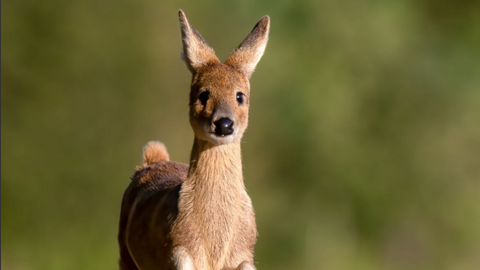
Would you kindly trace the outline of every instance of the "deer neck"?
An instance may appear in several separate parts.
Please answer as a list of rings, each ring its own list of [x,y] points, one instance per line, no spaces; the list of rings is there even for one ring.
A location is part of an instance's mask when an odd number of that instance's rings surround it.
[[[191,185],[195,187],[194,191],[206,193],[212,193],[218,196],[233,196],[237,193],[245,190],[243,179],[240,141],[238,140],[229,144],[221,145],[213,145],[207,142],[195,138],[192,150],[188,176],[185,184]]]
[[[178,207],[180,212],[172,234],[178,236],[173,243],[184,247],[198,260],[199,269],[208,269],[209,264],[216,265],[211,269],[223,269],[230,249],[230,243],[238,232],[238,226],[250,218],[245,216],[245,207],[250,204],[247,198],[242,174],[241,153],[239,141],[224,145],[215,146],[205,142],[195,139],[192,151],[189,173],[181,189]]]

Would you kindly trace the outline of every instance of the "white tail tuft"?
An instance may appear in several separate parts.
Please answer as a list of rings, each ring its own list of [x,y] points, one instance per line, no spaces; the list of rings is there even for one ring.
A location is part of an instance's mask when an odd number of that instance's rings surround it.
[[[144,165],[149,165],[157,162],[164,161],[168,161],[169,159],[169,155],[166,148],[164,144],[158,141],[150,141],[144,146],[143,151],[143,159]]]

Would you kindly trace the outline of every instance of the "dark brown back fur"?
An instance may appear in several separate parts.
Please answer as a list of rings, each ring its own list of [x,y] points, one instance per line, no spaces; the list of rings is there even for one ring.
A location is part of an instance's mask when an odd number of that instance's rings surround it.
[[[122,202],[120,220],[120,226],[118,238],[121,255],[120,261],[121,269],[138,269],[130,255],[127,245],[127,225],[130,231],[134,231],[135,237],[129,237],[130,246],[134,248],[138,245],[143,247],[142,250],[146,250],[150,253],[143,254],[147,257],[151,257],[158,258],[159,265],[155,265],[160,269],[167,269],[166,266],[161,268],[160,264],[168,264],[168,250],[171,249],[171,240],[168,236],[171,229],[172,224],[178,213],[177,203],[181,186],[187,177],[188,165],[181,163],[165,161],[160,162],[138,168],[132,178],[132,181],[125,192]],[[155,231],[153,234],[159,236],[155,240],[149,236],[152,235],[151,229]],[[151,215],[157,212],[157,216]],[[157,202],[163,202],[161,205]]]

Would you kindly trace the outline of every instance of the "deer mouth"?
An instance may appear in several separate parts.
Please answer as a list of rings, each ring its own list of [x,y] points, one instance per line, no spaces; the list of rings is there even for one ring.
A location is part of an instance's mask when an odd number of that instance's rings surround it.
[[[218,145],[227,144],[232,142],[237,138],[237,134],[236,130],[232,130],[234,131],[230,134],[219,134],[215,131],[212,131],[208,133],[209,141],[214,144]]]
[[[233,134],[234,133],[234,129],[232,128],[230,128],[226,130],[215,130],[215,132],[213,132],[216,136],[223,137],[229,136]]]

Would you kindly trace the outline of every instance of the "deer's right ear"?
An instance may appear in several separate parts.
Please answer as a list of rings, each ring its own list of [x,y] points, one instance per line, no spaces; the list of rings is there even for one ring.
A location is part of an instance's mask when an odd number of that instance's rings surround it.
[[[179,18],[181,30],[182,39],[183,47],[182,58],[186,63],[188,68],[192,73],[196,73],[198,69],[206,65],[213,63],[218,63],[220,62],[215,53],[213,49],[208,45],[204,39],[197,30],[190,25],[186,17],[185,13],[181,10],[179,10]]]

